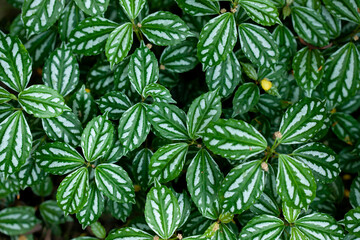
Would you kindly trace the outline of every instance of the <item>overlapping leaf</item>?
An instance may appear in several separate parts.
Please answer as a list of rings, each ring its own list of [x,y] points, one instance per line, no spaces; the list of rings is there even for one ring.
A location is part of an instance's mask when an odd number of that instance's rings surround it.
[[[145,148],[136,153],[133,162],[133,172],[137,183],[138,182],[142,188],[147,189],[147,188],[150,184],[149,185],[150,180],[149,173],[149,166],[152,155],[153,157],[153,152],[149,149]]]
[[[75,2],[80,9],[85,13],[90,16],[103,15],[107,9],[107,8],[109,4],[109,0],[75,0]]]
[[[120,118],[125,111],[131,107],[131,102],[127,96],[123,93],[118,91],[113,91],[109,93],[108,93],[103,96],[98,100],[97,99],[97,103],[102,113],[104,114],[108,112],[109,119],[110,118],[115,120]]]
[[[23,207],[11,207],[3,209],[0,213],[0,232],[7,235],[14,236],[24,234],[32,229],[39,221],[35,216],[35,208],[29,207],[21,206]]]
[[[241,0],[240,2],[239,0],[239,5],[243,8],[244,8],[249,17],[256,22],[262,25],[269,26],[276,24],[281,24],[278,11],[276,7],[271,1],[267,0]]]
[[[155,83],[151,83],[144,88],[143,93],[144,98],[146,98],[149,96],[151,96],[155,102],[162,103],[175,103],[177,102],[173,99],[172,98],[170,91],[165,87],[160,84]]]
[[[220,5],[218,1],[208,0],[176,0],[176,1],[180,8],[181,8],[187,13],[193,16],[197,16],[214,15],[219,13],[220,11]]]
[[[121,6],[130,19],[134,20],[139,14],[145,5],[146,1],[147,0],[121,0],[119,1]]]
[[[253,83],[245,83],[238,88],[233,99],[233,107],[234,113],[233,111],[233,116],[235,116],[239,114],[243,114],[247,112],[251,109],[258,103],[260,96],[260,91],[257,85]]]
[[[79,119],[83,124],[86,123],[93,118],[96,114],[97,110],[96,108],[96,104],[89,90],[85,88],[84,84],[73,96],[71,100],[71,106],[72,110],[74,113]]]
[[[132,227],[124,227],[126,228],[121,228],[109,234],[106,240],[130,240],[131,238],[135,238],[138,240],[153,240],[153,236],[146,232]]]
[[[278,239],[279,239],[283,232],[285,228],[285,226],[284,222],[280,219],[276,217],[269,215],[261,215],[254,218],[249,222],[246,225],[242,230],[240,234],[240,239],[245,240],[250,240],[258,238],[260,239],[264,238],[277,240]]]
[[[326,7],[330,12],[332,14],[336,16],[341,19],[359,24],[360,22],[360,15],[357,9],[359,8],[359,2],[355,0],[324,0],[324,3]]]
[[[76,4],[75,1],[72,1],[68,3],[63,12],[59,18],[58,25],[58,29],[60,37],[62,41],[67,41],[69,37],[71,32],[81,21],[85,19],[85,15]]]
[[[345,229],[350,233],[358,237],[360,237],[360,207],[358,207],[356,208],[351,210],[346,214],[344,219]],[[340,234],[340,230],[338,230],[339,232]],[[341,230],[342,232],[342,229]]]

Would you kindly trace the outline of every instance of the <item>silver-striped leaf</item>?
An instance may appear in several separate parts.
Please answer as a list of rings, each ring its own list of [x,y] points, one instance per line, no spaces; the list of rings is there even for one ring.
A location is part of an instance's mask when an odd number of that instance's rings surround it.
[[[80,145],[81,139],[81,135],[83,131],[83,128],[81,123],[74,113],[70,111],[65,111],[59,116],[55,118],[42,118],[42,124],[43,128],[47,136],[54,141],[61,141],[76,147]]]
[[[356,207],[358,208],[353,209],[346,213],[345,217],[343,222],[345,226],[345,229],[350,233],[360,238],[360,207]]]
[[[344,232],[341,226],[339,226],[336,220],[332,217],[326,214],[322,213],[316,213],[316,212],[309,215],[300,218],[295,221],[294,226],[296,228],[305,236],[305,239],[323,240],[324,239],[340,240],[344,238]],[[291,238],[295,240],[299,238]]]
[[[96,116],[97,110],[96,104],[95,101],[92,96],[89,89],[86,89],[84,85],[82,85],[82,87],[74,94],[73,95],[70,104],[71,108],[73,112],[78,118],[82,124],[86,123],[94,117]]]
[[[60,16],[65,6],[65,0],[24,0],[22,7],[22,20],[26,29],[27,35],[29,37],[32,35],[43,32],[50,28],[57,20]]]
[[[282,205],[282,209],[283,215],[285,219],[288,223],[294,223],[297,219],[302,211],[301,209],[293,208],[289,206],[285,203],[287,202],[283,202]]]
[[[83,229],[89,225],[97,221],[98,219],[101,215],[104,209],[104,202],[105,200],[103,195],[97,188],[94,182],[90,186],[89,192],[89,196],[87,201],[83,208],[78,212],[76,213],[76,217],[78,220],[80,224],[82,224]]]
[[[263,66],[267,68],[272,66],[277,63],[279,56],[279,52],[278,47],[273,38],[270,32],[266,29],[262,27],[252,24],[246,23],[242,23],[244,24],[239,25],[239,34],[240,44],[243,51],[246,57],[250,59],[251,62],[258,66]]]
[[[115,78],[114,73],[109,64],[109,62],[104,59],[101,59],[88,71],[87,76],[86,85],[87,85],[90,91],[99,96],[101,96],[113,90]]]
[[[135,179],[135,180],[142,188],[143,189],[147,189],[149,186],[150,179],[149,174],[149,168],[151,157],[153,156],[153,152],[149,149],[145,148],[137,152],[133,160],[133,175]]]
[[[195,39],[190,38],[185,41],[178,43],[179,44],[169,46],[165,48],[159,60],[162,67],[171,72],[180,73],[187,72],[193,69],[197,65],[198,61],[197,54],[196,43]]]
[[[279,140],[280,143],[285,144],[296,144],[305,142],[315,136],[318,131],[322,128],[324,121],[327,116],[325,107],[325,103],[318,100],[312,99],[304,98],[289,108],[285,113],[282,118],[279,130],[282,136]]]
[[[260,96],[260,91],[258,86],[254,83],[249,82],[251,83],[246,83],[241,85],[237,90],[235,93],[232,103],[233,103],[233,117],[234,117],[240,114],[243,114],[249,111],[259,102]]]
[[[74,90],[79,81],[79,74],[80,76],[79,65],[75,57],[72,53],[71,50],[66,47],[68,46],[62,45],[50,54],[45,63],[43,71],[43,81],[45,85],[52,88],[65,97]]]
[[[178,16],[169,12],[162,11],[158,11],[151,14],[144,18],[141,23],[141,31],[151,43],[155,44],[159,46],[164,46],[173,45],[181,42],[185,40],[191,34],[189,28],[183,20]]]
[[[332,132],[341,140],[349,145],[353,145],[357,142],[360,137],[360,124],[352,115],[344,113],[338,112],[331,115],[332,122],[333,122],[331,126]]]
[[[323,17],[326,23],[330,39],[332,39],[338,37],[341,33],[342,26],[341,24],[341,20],[337,18],[337,17],[330,14],[326,7],[322,6],[321,7],[321,14]]]
[[[124,23],[111,32],[105,46],[105,53],[110,64],[111,68],[113,68],[115,64],[117,64],[121,62],[128,54],[132,46],[133,42],[133,27],[131,23]]]
[[[256,215],[260,215],[265,214],[275,216],[279,216],[280,214],[280,208],[276,200],[272,195],[271,193],[266,193],[264,190],[261,195],[259,199],[250,207],[250,211]]]
[[[237,40],[236,25],[234,15],[231,13],[225,13],[210,20],[202,29],[200,35],[199,42],[197,47],[197,51],[198,57],[201,63],[203,63],[204,68],[211,67],[217,65],[226,59],[228,55],[233,49]]]
[[[21,207],[11,207],[5,208],[0,211],[0,232],[10,236],[14,236],[24,234],[28,232],[34,228],[36,224],[40,222],[35,215],[35,208],[31,207],[19,206]]]
[[[352,207],[355,208],[360,207],[360,176],[357,176],[353,181],[351,185],[350,192],[350,202]]]
[[[317,49],[310,49],[306,47],[297,52],[293,60],[293,65],[294,76],[297,83],[300,87],[305,93],[307,97],[311,97],[312,93],[320,83],[324,72],[323,66],[325,61],[323,56],[321,52]]]
[[[222,222],[223,223],[215,223],[216,227],[210,226],[212,229],[214,235],[207,239],[214,240],[225,240],[223,239],[230,240],[237,240],[237,239],[236,235],[231,227]]]
[[[187,143],[174,143],[167,145],[163,146],[157,150],[151,158],[149,166],[149,175],[153,181],[155,179],[161,183],[165,183],[170,181],[178,177],[181,172],[185,162],[185,158],[189,147]]]
[[[359,66],[360,62],[360,55],[358,50],[354,44],[350,42],[346,44],[339,49],[331,55],[325,63],[325,71],[323,79],[323,88],[324,94],[328,100],[328,104],[331,109],[340,103],[348,100],[355,95],[358,88],[358,83],[360,80]]]
[[[304,40],[308,43],[317,46],[321,47],[329,44],[329,35],[327,29],[326,23],[321,14],[317,11],[313,9],[301,6],[291,7],[291,13],[293,26],[296,33]]]
[[[147,118],[146,113],[146,108],[142,103],[138,103],[126,111],[122,116],[119,122],[119,126],[118,131],[119,135],[119,139],[122,144],[127,150],[131,151],[139,147],[145,140],[147,136],[150,131],[151,125]]]
[[[76,4],[75,1],[72,1],[68,3],[58,21],[58,30],[60,37],[60,39],[64,42],[66,42],[69,38],[71,32],[81,21],[85,19],[85,15]]]
[[[132,203],[121,203],[114,201],[108,199],[107,203],[106,205],[107,209],[115,219],[120,220],[123,222],[126,222],[127,218],[131,215],[132,211],[133,205]],[[150,228],[145,224],[148,230]],[[132,225],[135,226],[137,225]]]
[[[188,140],[189,138],[186,127],[186,114],[179,108],[177,106],[164,103],[153,103],[152,105],[148,105],[146,112],[149,120],[152,125],[156,130],[156,131],[160,133],[162,137],[172,140]]]
[[[9,93],[7,90],[0,86],[0,104],[2,104],[8,102],[13,99],[16,99],[14,95]]]
[[[187,125],[188,133],[191,138],[195,140],[203,133],[208,124],[219,119],[222,110],[221,105],[221,99],[218,90],[214,90],[216,91],[211,91],[200,96],[193,101],[188,111],[187,116],[187,122],[186,120]]]
[[[62,114],[64,110],[69,110],[69,108],[65,105],[63,97],[56,91],[44,85],[33,85],[22,91],[18,96],[18,100],[21,105],[25,111],[29,114],[33,114],[35,117],[44,118],[58,117]]]
[[[259,24],[266,26],[270,26],[276,24],[281,24],[277,7],[274,4],[274,3],[269,0],[241,0],[240,2],[239,0],[239,5],[244,9],[249,17],[254,21]]]
[[[220,13],[220,5],[218,1],[208,0],[176,0],[177,3],[180,8],[185,12],[193,16],[198,16],[215,15]]]
[[[244,160],[256,155],[262,152],[266,149],[267,145],[266,139],[252,126],[244,121],[231,119],[225,120],[220,118],[217,122],[211,123],[205,131],[204,135],[203,140],[207,147],[214,153],[233,160]]]
[[[95,169],[95,181],[98,189],[106,196],[110,199],[117,202],[124,203],[135,203],[135,196],[134,189],[132,181],[125,170],[121,167],[117,165],[109,163],[105,163],[98,165]]]
[[[6,179],[10,174],[12,174],[21,168],[29,156],[32,146],[32,135],[28,124],[22,111],[17,111],[0,123],[0,170],[4,175]]]
[[[173,192],[178,201],[179,206],[180,210],[180,216],[181,214],[180,222],[178,228],[181,228],[187,221],[190,215],[192,208],[191,200],[186,191],[181,192],[183,193],[178,193],[174,191]]]
[[[141,11],[144,7],[146,3],[146,0],[119,0],[120,4],[120,5],[124,11],[128,16],[131,20],[133,20],[137,18]]]
[[[87,167],[82,167],[68,175],[67,177],[63,179],[58,188],[57,191],[56,197],[58,205],[65,213],[66,215],[76,213],[81,210],[86,203],[88,199],[89,187],[89,175]]]
[[[217,164],[206,149],[200,149],[192,160],[188,168],[186,175],[186,179],[188,190],[191,196],[191,198],[203,216],[208,216],[208,212],[210,209],[214,201],[216,200],[219,188],[218,184],[222,181],[224,177]]]
[[[83,158],[74,148],[67,144],[60,142],[54,142],[52,143],[48,143],[38,148],[35,153],[34,157],[40,168],[49,173],[59,175],[63,175],[73,171],[78,168],[84,165],[85,161]]]
[[[232,94],[238,84],[242,81],[241,74],[241,66],[238,60],[233,52],[231,52],[226,59],[216,66],[210,67],[206,70],[206,81],[208,88],[212,91],[218,89],[220,95],[225,98]]]
[[[58,203],[54,200],[48,200],[46,201],[41,203],[39,207],[39,209],[41,216],[46,223],[55,224],[59,224],[64,223],[71,217],[65,217],[64,213],[57,204]]]
[[[106,240],[129,240],[133,239],[140,240],[153,240],[153,236],[146,232],[136,228],[130,227],[122,227],[124,228],[120,228],[112,232],[107,236]]]
[[[225,178],[222,183],[219,192],[219,197],[223,212],[228,212],[235,214],[239,214],[243,212],[249,208],[258,199],[259,199],[264,189],[265,183],[265,171],[261,167],[262,161],[258,160],[243,163],[232,169]]]
[[[18,179],[19,183],[21,189],[24,189],[29,186],[32,186],[44,180],[47,175],[48,174],[39,167],[39,163],[36,161],[34,157],[29,157],[16,174],[16,178]]]
[[[279,154],[279,162],[277,175],[276,179],[276,183],[277,191],[283,201],[290,207],[296,208],[307,209],[310,204],[315,197],[316,189],[317,185],[310,169],[302,162],[294,158],[287,155]]]
[[[306,164],[310,168],[314,174],[314,177],[324,182],[330,183],[339,175],[340,171],[339,161],[337,155],[332,149],[325,145],[321,143],[309,143],[300,147],[293,151],[292,156]]]
[[[123,113],[132,106],[132,104],[128,97],[122,92],[118,91],[113,91],[111,92],[106,94],[96,101],[99,107],[101,112],[104,114],[107,112],[110,119],[116,120],[120,119]]]
[[[109,4],[109,0],[75,0],[76,5],[85,13],[88,15],[92,16],[103,15],[107,9]]]
[[[129,71],[128,75],[130,79],[131,84],[140,95],[142,95],[144,88],[148,85],[157,81],[159,77],[159,71],[158,62],[153,52],[148,49],[145,45],[143,41],[142,41],[139,48],[137,48],[131,57],[129,64]]]
[[[357,9],[358,9],[360,4],[357,0],[323,0],[324,4],[331,14],[341,19],[359,24],[360,22],[360,15]]]
[[[114,135],[114,128],[111,121],[105,116],[98,116],[89,122],[83,132],[81,139],[81,145],[86,161],[92,162],[104,156],[112,146]]]
[[[154,186],[147,195],[145,207],[145,219],[150,228],[159,236],[164,239],[169,239],[175,231],[179,225],[181,217],[179,205],[177,199],[174,195],[171,190],[164,186]]]
[[[32,73],[32,61],[28,52],[24,46],[18,38],[9,35],[5,35],[0,32],[0,81],[7,85],[8,87],[17,92],[24,90],[30,80]]]
[[[156,83],[151,83],[144,88],[143,93],[143,97],[146,98],[149,96],[150,96],[153,98],[154,102],[163,103],[175,103],[177,102],[173,99],[171,94],[169,90],[165,87],[160,84]]]
[[[259,215],[261,216],[257,216],[250,220],[242,230],[240,234],[240,239],[242,240],[265,239],[267,239],[278,240],[281,236],[285,228],[285,226],[284,222],[280,219],[274,216],[268,215]]]
[[[82,54],[87,56],[92,55],[96,55],[104,51],[106,42],[110,34],[115,28],[119,26],[118,24],[110,20],[97,16],[95,17],[87,18],[79,23],[75,29],[71,33],[69,37],[69,46],[73,51],[75,53]]]

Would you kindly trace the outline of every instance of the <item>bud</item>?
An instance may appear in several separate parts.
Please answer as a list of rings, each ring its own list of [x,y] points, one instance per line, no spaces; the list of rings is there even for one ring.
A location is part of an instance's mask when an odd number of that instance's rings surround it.
[[[290,15],[291,13],[291,9],[289,5],[286,5],[283,9],[283,19],[284,19]]]
[[[146,43],[146,47],[149,49],[153,48],[152,47],[152,44],[148,43],[147,45]]]
[[[274,133],[274,137],[277,139],[281,139],[282,137],[282,136],[281,132],[278,131]]]
[[[88,93],[90,93],[90,89],[86,88],[85,91]]]
[[[264,80],[260,80],[262,81],[260,82],[263,89],[266,91],[270,90],[272,86],[272,82],[270,81],[266,78],[262,79]]]
[[[159,68],[161,69],[159,70],[165,70],[165,66],[161,64]]]
[[[153,240],[159,240],[160,239],[159,236],[154,236]]]
[[[266,172],[270,171],[269,170],[268,164],[266,162],[262,162],[261,164],[261,168]]]
[[[182,240],[183,238],[184,237],[180,234],[178,234],[177,237],[179,240]]]
[[[222,14],[227,12],[228,11],[224,8],[220,10],[220,14],[221,12]]]
[[[137,25],[138,28],[141,28],[142,26],[143,25],[139,22]]]

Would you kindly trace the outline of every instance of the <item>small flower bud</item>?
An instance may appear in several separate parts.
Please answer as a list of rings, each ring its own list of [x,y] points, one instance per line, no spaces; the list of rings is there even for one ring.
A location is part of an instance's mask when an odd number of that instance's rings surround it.
[[[165,70],[165,66],[161,64],[159,68],[161,69],[159,70]]]
[[[137,27],[140,28],[142,27],[142,25],[139,21],[139,23],[137,23]]]
[[[277,139],[281,139],[282,137],[282,136],[281,132],[278,131],[274,133],[274,137]]]
[[[270,90],[272,86],[272,82],[270,81],[266,78],[262,79],[264,80],[260,80],[262,81],[260,82],[263,89],[266,91]]]
[[[146,47],[149,49],[153,48],[152,47],[152,44],[148,43],[147,45],[146,43]]]
[[[266,162],[262,162],[261,164],[261,168],[266,172],[270,171],[269,170],[268,164]]]
[[[222,14],[227,12],[228,11],[224,8],[220,10],[220,14],[221,12]]]

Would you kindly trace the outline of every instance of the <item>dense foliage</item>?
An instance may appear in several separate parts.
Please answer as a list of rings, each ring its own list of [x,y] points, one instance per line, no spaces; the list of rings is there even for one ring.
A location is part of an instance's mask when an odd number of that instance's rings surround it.
[[[2,24],[0,34],[0,197],[0,236],[10,236],[14,239],[57,239],[180,240],[235,240],[272,239],[315,240],[360,239],[360,125],[358,115],[360,104],[360,56],[359,52],[360,0],[162,0],[9,0],[9,4],[21,10],[11,24]]]

